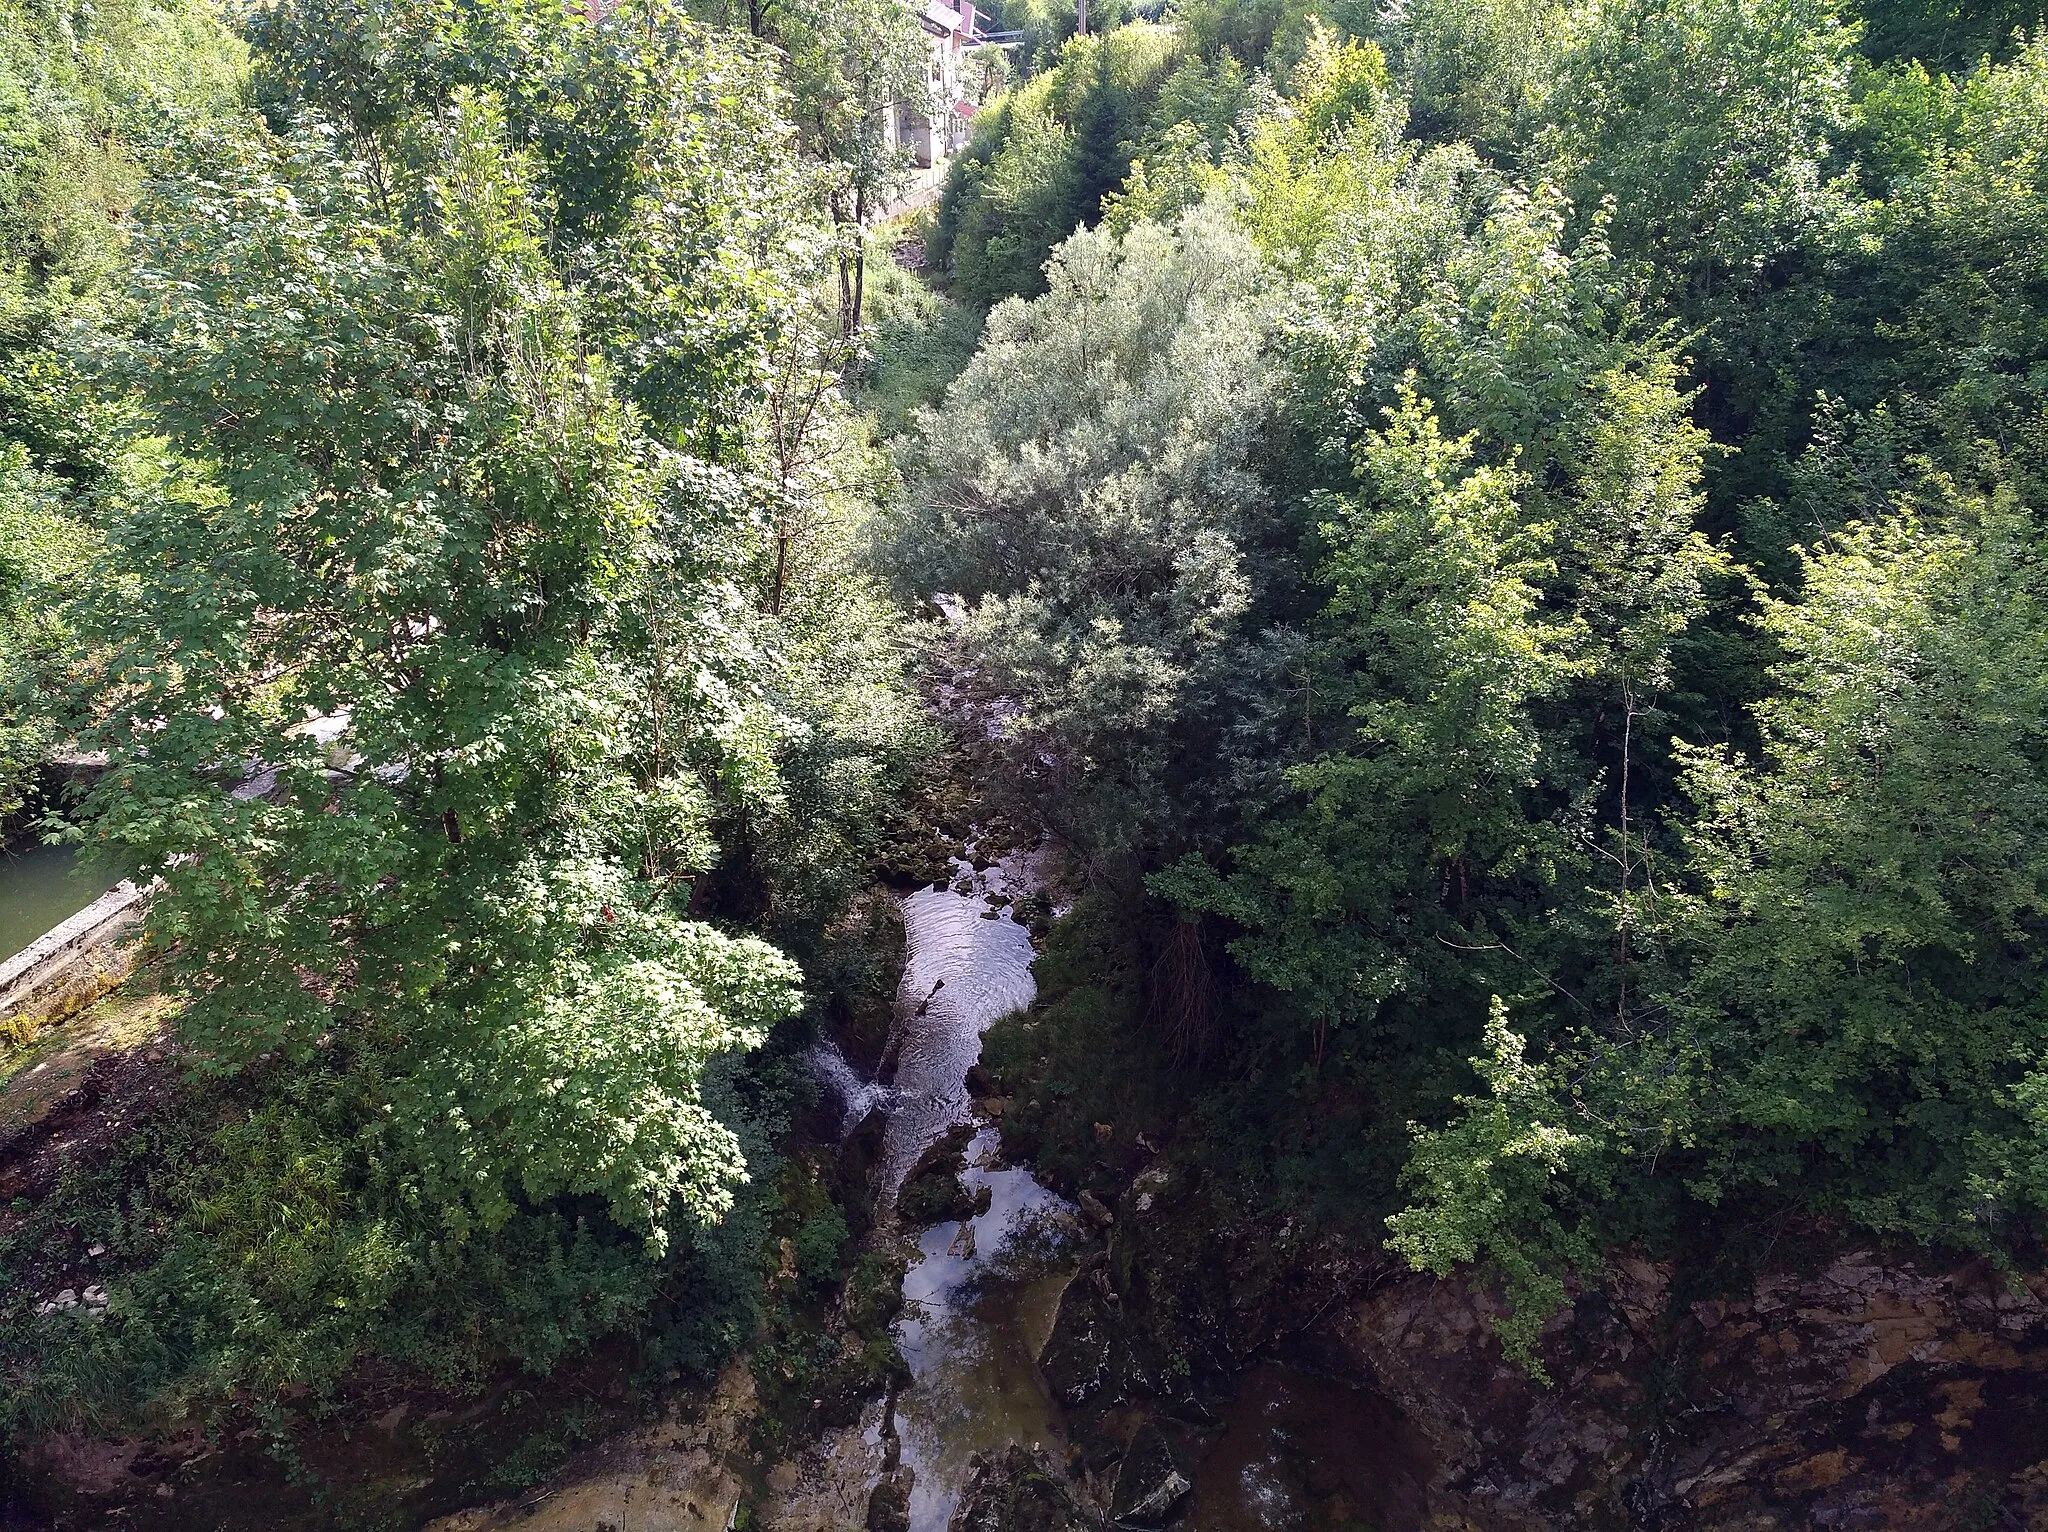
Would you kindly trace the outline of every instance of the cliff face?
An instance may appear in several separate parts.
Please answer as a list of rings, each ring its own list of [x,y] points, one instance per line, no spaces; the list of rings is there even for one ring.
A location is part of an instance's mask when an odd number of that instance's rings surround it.
[[[1504,1360],[1491,1328],[1493,1301],[1467,1284],[1419,1277],[1378,1251],[1351,1249],[1244,1215],[1187,1172],[1154,1168],[1119,1199],[1108,1254],[1070,1287],[1040,1366],[1065,1406],[1094,1482],[1107,1483],[1140,1421],[1162,1422],[1192,1464],[1244,1448],[1227,1442],[1236,1376],[1254,1355],[1286,1357],[1380,1405],[1355,1412],[1357,1439],[1323,1451],[1373,1467],[1344,1492],[1381,1527],[1513,1532],[1572,1528],[2020,1528],[2048,1532],[2048,1272],[2012,1277],[1981,1264],[1895,1259],[1845,1246],[1787,1259],[1706,1298],[1696,1277],[1650,1261],[1624,1261],[1551,1323],[1541,1346],[1548,1386]],[[1194,1469],[1193,1526],[1219,1525],[1202,1506],[1202,1471]]]
[[[1435,1456],[1427,1526],[1529,1528],[1607,1524],[1698,1529],[1833,1526],[1933,1529],[1964,1526],[2048,1528],[2048,1273],[2015,1281],[1980,1264],[1934,1267],[1849,1249],[1815,1269],[1766,1271],[1743,1291],[1675,1303],[1669,1267],[1627,1262],[1554,1324],[1543,1349],[1554,1383],[1546,1389],[1504,1365],[1488,1328],[1490,1306],[1464,1285],[1405,1276],[1353,1301],[1319,1339],[1328,1359],[1392,1399],[1428,1438]]]

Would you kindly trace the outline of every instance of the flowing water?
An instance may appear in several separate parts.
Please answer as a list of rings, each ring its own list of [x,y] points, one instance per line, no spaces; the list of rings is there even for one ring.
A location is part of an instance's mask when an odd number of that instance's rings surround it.
[[[970,1143],[964,1185],[987,1208],[967,1221],[940,1223],[919,1235],[904,1281],[905,1310],[895,1333],[913,1379],[897,1396],[890,1419],[902,1463],[915,1472],[910,1509],[912,1532],[943,1532],[960,1502],[974,1454],[1018,1442],[1052,1445],[1062,1440],[1057,1411],[1035,1366],[1083,1234],[1075,1211],[1020,1168],[1000,1167],[998,1133],[984,1126]],[[890,1086],[863,1081],[837,1050],[825,1044],[812,1056],[813,1071],[840,1105],[843,1132],[880,1104],[888,1111],[874,1183],[878,1209],[891,1210],[904,1180],[926,1149],[970,1112],[966,1075],[979,1056],[982,1033],[999,1018],[1028,1006],[1035,996],[1029,931],[1012,918],[1011,900],[1036,886],[1038,867],[1030,854],[1014,854],[977,871],[968,858],[956,858],[951,884],[905,896],[906,960],[887,1057],[895,1059]],[[886,1428],[880,1409],[852,1429],[820,1445],[767,1523],[791,1530],[826,1526],[864,1506],[866,1490],[880,1475]]]
[[[1012,1442],[1051,1446],[1064,1439],[1057,1411],[1035,1364],[1047,1338],[1082,1234],[1072,1208],[1018,1168],[993,1168],[997,1134],[984,1128],[970,1145],[966,1185],[977,1197],[984,1186],[991,1196],[989,1210],[965,1224],[947,1223],[926,1231],[905,1280],[906,1313],[898,1328],[898,1342],[915,1381],[898,1396],[895,1418],[902,1462],[916,1472],[909,1509],[912,1532],[943,1532],[957,1507],[976,1452],[996,1453]]]
[[[1027,929],[980,898],[945,889],[923,889],[904,898],[903,909],[908,943],[906,965],[899,994],[892,1104],[883,1143],[877,1194],[890,1203],[922,1151],[962,1117],[968,1102],[965,1074],[979,1057],[982,1033],[993,1021],[1029,1005],[1036,994],[1030,968],[1034,957]]]
[[[889,1406],[873,1405],[858,1425],[818,1444],[763,1520],[778,1532],[841,1532],[864,1521],[867,1495],[881,1477],[892,1431],[901,1463],[915,1471],[909,1508],[911,1532],[945,1532],[968,1483],[972,1457],[1016,1443],[1059,1451],[1066,1441],[1059,1410],[1035,1365],[1087,1234],[1075,1210],[1021,1168],[1001,1166],[998,1131],[982,1124],[969,1145],[965,1187],[988,1206],[970,1220],[938,1224],[919,1235],[903,1284],[905,1309],[895,1334],[913,1378]],[[1011,918],[1010,900],[1040,885],[1040,868],[1031,854],[1015,854],[979,872],[959,858],[950,887],[919,890],[903,899],[908,954],[887,1056],[897,1060],[891,1086],[867,1082],[827,1043],[812,1055],[813,1070],[840,1105],[843,1133],[879,1104],[888,1111],[877,1170],[877,1208],[891,1211],[904,1179],[928,1146],[970,1114],[966,1080],[988,1025],[1033,1001],[1030,933]],[[1347,1532],[1418,1527],[1427,1472],[1417,1441],[1392,1407],[1367,1393],[1275,1361],[1248,1371],[1218,1430],[1197,1446],[1186,1532]]]
[[[106,889],[83,875],[78,868],[78,853],[71,847],[39,845],[0,855],[0,960],[15,954],[40,936],[98,898]]]
[[[843,1139],[877,1106],[888,1106],[896,1094],[887,1087],[862,1079],[837,1044],[828,1038],[821,1038],[807,1051],[806,1062],[812,1075],[838,1106],[837,1134]]]

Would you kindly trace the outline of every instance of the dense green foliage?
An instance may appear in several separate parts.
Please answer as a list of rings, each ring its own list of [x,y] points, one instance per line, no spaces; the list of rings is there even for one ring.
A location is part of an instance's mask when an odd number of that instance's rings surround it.
[[[905,179],[884,115],[929,90],[922,32],[892,0],[586,6],[526,0],[280,0],[227,26],[201,5],[26,9],[0,4],[0,621],[2,809],[53,740],[108,756],[75,829],[112,868],[156,884],[147,925],[186,1078],[174,1101],[0,1237],[0,1426],[273,1407],[300,1384],[332,1398],[367,1366],[469,1388],[511,1364],[541,1371],[630,1329],[649,1368],[709,1368],[751,1337],[773,1367],[771,1410],[840,1409],[891,1371],[884,1266],[868,1264],[844,1304],[872,1348],[851,1362],[810,1329],[859,1223],[787,1144],[801,1019],[888,985],[855,901],[929,731],[904,677],[911,635],[988,721],[1000,815],[1053,830],[1087,887],[1054,936],[1043,1030],[998,1042],[998,1068],[1032,1071],[1013,1129],[1057,1165],[1092,1154],[1093,1120],[1139,1120],[1287,1204],[1379,1234],[1420,1269],[1478,1266],[1506,1291],[1503,1337],[1526,1360],[1545,1316],[1607,1258],[1775,1218],[2015,1259],[2048,1220],[2048,532],[2048,33],[2025,11],[1804,0],[1417,0],[1405,6],[1194,0],[1149,21],[1022,2],[998,12],[1028,34],[922,235],[946,294],[925,290],[868,225]],[[81,1228],[115,1253],[105,1317],[36,1310],[37,1286]]]
[[[46,698],[60,671],[67,637],[56,607],[91,555],[96,505],[109,490],[118,407],[80,377],[79,338],[119,320],[124,249],[119,227],[146,174],[160,165],[181,127],[232,106],[241,79],[244,51],[202,4],[118,3],[81,10],[12,4],[0,6],[0,545],[0,671],[10,696],[0,706],[0,814],[11,813],[33,787],[33,771],[51,738]]]
[[[712,1368],[754,1333],[779,1136],[803,1098],[785,1046],[749,1062],[779,1023],[873,981],[874,958],[835,930],[908,767],[925,747],[888,598],[861,566],[862,524],[889,473],[837,391],[834,251],[775,56],[658,3],[599,20],[575,6],[289,0],[246,17],[247,57],[207,13],[141,13],[107,48],[189,41],[125,96],[117,73],[52,73],[38,85],[150,140],[98,194],[59,118],[22,152],[8,300],[41,327],[20,336],[47,379],[6,448],[12,600],[62,583],[69,597],[40,673],[61,700],[30,715],[109,761],[75,816],[96,858],[153,888],[146,928],[190,1080],[182,1104],[10,1235],[1,1427],[274,1405],[285,1394],[329,1395],[365,1362],[471,1387],[512,1361],[540,1372],[622,1328],[641,1331],[648,1367]],[[123,1266],[104,1318],[30,1312],[45,1244],[87,1220]],[[804,1251],[811,1276],[834,1271],[846,1226],[831,1215]],[[35,431],[47,415],[87,446]]]
[[[283,1401],[306,1397],[314,1410],[332,1409],[337,1389],[365,1364],[451,1392],[476,1391],[511,1363],[539,1375],[620,1330],[639,1335],[634,1361],[649,1377],[672,1365],[708,1373],[751,1336],[761,1304],[757,1264],[773,1201],[754,1192],[719,1224],[685,1229],[662,1261],[648,1259],[643,1235],[612,1222],[593,1199],[559,1199],[524,1210],[487,1237],[450,1238],[438,1211],[409,1193],[403,1160],[384,1152],[375,1133],[377,1101],[338,1072],[270,1069],[209,1083],[123,1138],[116,1151],[39,1205],[9,1238],[9,1259],[29,1268],[39,1248],[89,1240],[130,1273],[113,1283],[108,1316],[96,1323],[63,1313],[33,1325],[15,1315],[5,1335],[5,1423],[11,1436],[57,1426],[132,1429],[139,1417],[220,1423],[234,1407],[253,1408],[289,1451]],[[723,1079],[709,1092],[724,1120],[737,1125],[756,1169],[773,1165],[763,1132],[787,1106],[751,1087],[741,1096]]]
[[[511,1192],[602,1191],[622,1220],[653,1225],[678,1189],[711,1212],[739,1167],[693,1100],[705,1059],[760,1036],[788,1007],[792,973],[765,951],[683,923],[659,894],[703,869],[710,806],[691,758],[748,735],[743,705],[717,706],[698,677],[739,668],[697,636],[727,630],[733,571],[711,561],[745,514],[739,496],[647,434],[580,337],[583,313],[543,256],[538,162],[513,151],[496,101],[458,87],[415,164],[395,164],[383,189],[316,119],[281,134],[240,122],[198,148],[209,174],[164,186],[139,260],[144,322],[118,361],[186,469],[109,530],[108,604],[95,615],[116,706],[85,733],[114,759],[86,810],[137,878],[163,880],[150,920],[172,971],[194,996],[184,1028],[223,1063],[327,1041],[365,1050],[354,1069],[389,1075],[383,1108],[452,1229],[504,1220]],[[693,333],[645,366],[652,416],[702,428],[729,362]],[[627,227],[598,248],[628,260],[669,259],[670,229]],[[594,338],[644,357],[640,336],[593,317]],[[768,767],[712,754],[707,774],[743,782]],[[274,792],[233,791],[244,764],[275,774]],[[706,330],[745,323],[712,293]],[[658,116],[641,164],[662,160]]]
[[[985,122],[939,222],[959,294],[995,304],[983,348],[903,454],[910,485],[884,551],[906,589],[962,596],[948,640],[1003,723],[1008,786],[1079,852],[1124,934],[1094,947],[1137,977],[1078,988],[1211,1080],[1180,1116],[1206,1153],[1293,1202],[1377,1223],[1418,1267],[1487,1266],[1512,1297],[1503,1333],[1524,1354],[1547,1312],[1614,1247],[1788,1214],[2010,1259],[2048,1219],[2048,865],[2043,864],[2043,377],[2048,41],[2003,34],[2033,17],[1841,12],[1818,0],[1607,0],[1570,14],[1541,5],[1432,4],[1308,15],[1286,7],[1190,6],[1179,23],[1076,44]],[[1052,1047],[1124,1050],[1065,1000]],[[1083,166],[1112,143],[1128,168],[1121,188],[1083,191]],[[1101,60],[1159,59],[1118,77]]]
[[[951,265],[959,294],[986,306],[1006,296],[1043,291],[1042,269],[1052,248],[1080,223],[1095,223],[1106,197],[1125,181],[1150,117],[1150,100],[1163,88],[1183,50],[1177,30],[1151,24],[1134,24],[1111,34],[1076,38],[1060,52],[1058,65],[997,101],[979,120],[971,147],[954,163],[934,233],[933,256]]]
[[[1260,349],[1266,322],[1249,292],[1257,267],[1250,241],[1221,214],[1199,213],[1172,231],[1148,224],[1121,241],[1093,232],[1069,240],[1049,267],[1050,293],[1037,303],[997,309],[969,366],[947,392],[943,429],[926,434],[907,461],[931,514],[899,524],[891,557],[922,589],[958,592],[974,605],[956,632],[977,663],[974,685],[1014,709],[1002,743],[1052,827],[1097,857],[1129,859],[1125,836],[1157,822],[1190,784],[1184,766],[1226,705],[1249,586],[1241,544],[1265,497],[1243,465],[1273,383]]]

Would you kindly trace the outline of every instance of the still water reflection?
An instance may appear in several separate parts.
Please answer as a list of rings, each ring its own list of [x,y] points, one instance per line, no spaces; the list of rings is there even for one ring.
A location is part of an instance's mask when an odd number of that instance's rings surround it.
[[[998,1144],[995,1131],[985,1129],[971,1143],[965,1185],[978,1198],[985,1187],[990,1197],[989,1210],[964,1223],[945,1223],[925,1231],[904,1283],[906,1311],[897,1339],[915,1380],[897,1400],[896,1423],[903,1461],[916,1472],[910,1508],[911,1532],[942,1532],[957,1507],[975,1452],[999,1453],[1009,1442],[1053,1446],[1063,1439],[1056,1408],[1036,1367],[1081,1235],[1073,1209],[1020,1169],[989,1168]]]
[[[84,876],[78,868],[78,854],[73,848],[36,845],[0,855],[0,959],[13,955],[51,928],[89,904],[106,890],[101,884]]]

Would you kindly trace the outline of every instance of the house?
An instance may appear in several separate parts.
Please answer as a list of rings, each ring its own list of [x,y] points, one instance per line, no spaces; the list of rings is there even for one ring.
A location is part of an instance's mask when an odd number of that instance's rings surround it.
[[[965,96],[966,54],[985,40],[973,0],[962,0],[957,9],[943,0],[905,0],[914,10],[929,42],[929,90],[927,99],[899,101],[890,109],[885,127],[885,144],[889,149],[908,149],[914,168],[912,182],[891,211],[902,211],[931,201],[943,185],[949,160],[966,146],[975,107]]]

